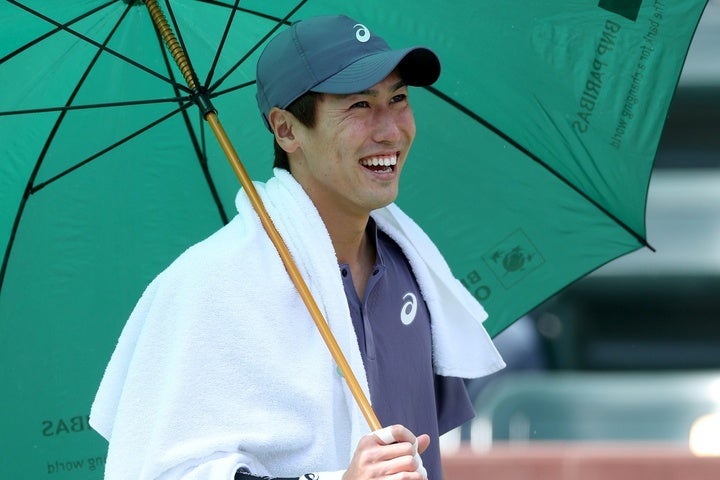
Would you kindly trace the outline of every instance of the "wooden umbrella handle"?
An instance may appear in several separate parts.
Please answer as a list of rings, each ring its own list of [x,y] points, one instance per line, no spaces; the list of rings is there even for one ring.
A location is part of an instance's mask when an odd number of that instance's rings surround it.
[[[229,161],[270,239],[276,248],[291,279],[298,291],[331,354],[341,371],[356,402],[372,431],[381,429],[382,427],[359,383],[346,359],[294,261],[288,248],[275,226],[237,153],[229,139],[215,111],[207,111],[205,117]],[[144,0],[156,27],[160,33],[189,86],[193,91],[197,91],[195,78],[186,55],[155,0]]]

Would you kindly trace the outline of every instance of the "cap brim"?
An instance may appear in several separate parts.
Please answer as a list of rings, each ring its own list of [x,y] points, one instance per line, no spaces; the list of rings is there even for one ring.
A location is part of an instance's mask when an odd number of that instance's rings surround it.
[[[412,47],[406,49],[390,50],[369,55],[356,61],[331,77],[315,85],[311,90],[319,93],[346,94],[361,92],[380,82],[388,76],[395,68],[399,68],[401,77],[406,84],[412,86],[425,86],[430,85],[436,81],[440,74],[440,63],[438,58],[432,50],[424,47]]]

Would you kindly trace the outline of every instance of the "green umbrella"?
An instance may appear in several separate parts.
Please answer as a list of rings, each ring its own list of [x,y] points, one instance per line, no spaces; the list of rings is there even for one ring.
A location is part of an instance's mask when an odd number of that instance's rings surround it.
[[[263,41],[292,20],[323,13],[346,13],[381,33],[392,45],[425,44],[438,51],[444,70],[435,87],[411,92],[419,134],[407,165],[398,203],[423,226],[445,254],[454,272],[489,310],[488,328],[493,335],[571,282],[619,256],[646,245],[644,215],[647,186],[659,137],[690,41],[707,0],[672,2],[629,0],[518,2],[493,1],[421,2],[255,1],[251,2],[176,0],[162,6],[197,75],[198,84],[215,107],[252,179],[265,180],[271,173],[271,138],[260,121],[254,99],[254,64]],[[0,466],[0,477],[100,478],[105,443],[88,429],[86,416],[101,374],[124,322],[147,282],[186,247],[208,235],[231,217],[238,181],[156,32],[146,8],[140,2],[115,0],[7,1],[0,4],[0,77],[5,81],[0,100],[0,342],[4,411],[1,427],[9,460]]]

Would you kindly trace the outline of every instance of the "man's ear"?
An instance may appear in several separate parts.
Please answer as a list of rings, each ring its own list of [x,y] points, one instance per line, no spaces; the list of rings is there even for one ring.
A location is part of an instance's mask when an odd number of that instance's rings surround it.
[[[274,107],[269,111],[268,119],[276,140],[279,146],[288,153],[292,153],[298,148],[298,144],[294,130],[297,120],[289,111]]]

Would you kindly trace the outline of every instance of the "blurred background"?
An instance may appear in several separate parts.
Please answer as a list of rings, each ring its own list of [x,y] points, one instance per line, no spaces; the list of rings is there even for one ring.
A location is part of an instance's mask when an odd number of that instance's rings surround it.
[[[720,1],[711,0],[701,21],[689,53],[660,144],[649,191],[647,210],[647,238],[656,251],[644,249],[612,262],[558,294],[497,337],[496,344],[508,363],[508,368],[488,378],[467,383],[478,413],[477,419],[443,438],[447,452],[462,448],[488,453],[500,448],[545,445],[601,445],[611,448],[629,445],[637,451],[656,448],[683,456],[720,456],[720,56]],[[712,477],[697,472],[675,477],[667,470],[652,478],[720,478],[719,463],[714,463]],[[526,478],[544,478],[539,469]]]

